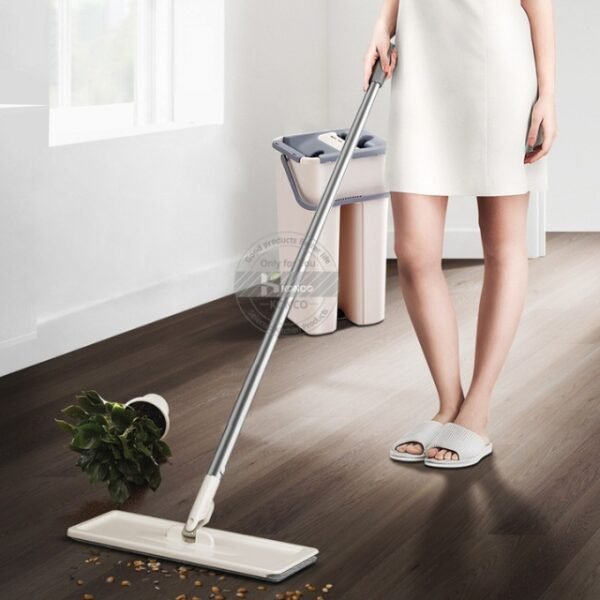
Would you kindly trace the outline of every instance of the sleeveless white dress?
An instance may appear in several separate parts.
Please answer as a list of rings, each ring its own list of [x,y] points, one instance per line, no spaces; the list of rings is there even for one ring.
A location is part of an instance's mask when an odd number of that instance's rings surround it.
[[[389,190],[438,195],[506,195],[547,190],[547,156],[530,165],[523,163],[532,108],[538,94],[536,68],[529,20],[519,0],[399,0],[395,43],[398,50],[398,63],[390,83],[390,108],[386,141],[386,176]]]

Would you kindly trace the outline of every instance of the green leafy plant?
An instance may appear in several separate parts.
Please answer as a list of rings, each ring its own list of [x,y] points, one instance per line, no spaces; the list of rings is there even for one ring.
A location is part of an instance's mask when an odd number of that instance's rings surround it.
[[[162,432],[150,418],[132,407],[102,399],[96,391],[83,391],[76,395],[77,403],[64,408],[60,411],[75,423],[59,419],[54,419],[58,426],[72,436],[69,447],[80,455],[76,463],[88,476],[91,483],[106,482],[111,498],[118,504],[122,504],[130,495],[132,486],[149,486],[154,492],[161,483],[160,466],[171,454],[169,446],[160,439]]]

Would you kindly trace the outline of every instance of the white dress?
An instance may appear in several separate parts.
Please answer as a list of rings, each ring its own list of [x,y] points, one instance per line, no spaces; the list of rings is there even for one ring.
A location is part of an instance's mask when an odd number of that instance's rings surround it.
[[[529,20],[519,0],[399,0],[395,43],[398,50],[398,63],[390,83],[390,107],[386,145],[386,176],[389,190],[438,195],[506,195],[547,190],[547,156],[531,164],[523,164],[532,109],[538,93],[536,69]]]

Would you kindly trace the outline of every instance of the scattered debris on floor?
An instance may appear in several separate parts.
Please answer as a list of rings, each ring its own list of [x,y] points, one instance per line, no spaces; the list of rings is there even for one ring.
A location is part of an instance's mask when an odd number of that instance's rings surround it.
[[[334,586],[330,582],[320,586],[308,582],[299,589],[279,591],[286,583],[262,583],[239,585],[227,582],[235,576],[224,575],[208,569],[181,565],[173,568],[165,568],[158,559],[149,557],[145,559],[137,559],[128,561],[118,560],[114,563],[114,572],[107,575],[105,579],[108,594],[82,592],[81,600],[108,600],[110,597],[109,586],[118,585],[124,588],[130,587],[140,594],[142,586],[151,586],[158,592],[162,590],[161,585],[168,582],[170,590],[175,584],[170,578],[180,579],[181,592],[164,596],[164,600],[332,600],[333,596],[331,592]],[[97,550],[91,550],[83,562],[94,567],[102,564],[101,553]],[[70,579],[75,581],[76,586],[86,586],[85,575],[70,575]],[[111,558],[111,554],[105,553],[107,563]],[[140,576],[132,576],[131,571],[140,573]]]

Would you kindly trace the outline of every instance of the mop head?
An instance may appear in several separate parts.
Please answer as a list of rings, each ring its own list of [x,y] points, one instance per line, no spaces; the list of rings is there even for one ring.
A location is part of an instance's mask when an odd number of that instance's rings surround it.
[[[68,537],[79,541],[171,560],[179,562],[247,576],[258,579],[279,582],[316,561],[319,550],[315,548],[204,527],[197,529],[196,540],[185,540],[182,535],[184,523],[117,510],[113,510],[71,527],[67,530]]]

